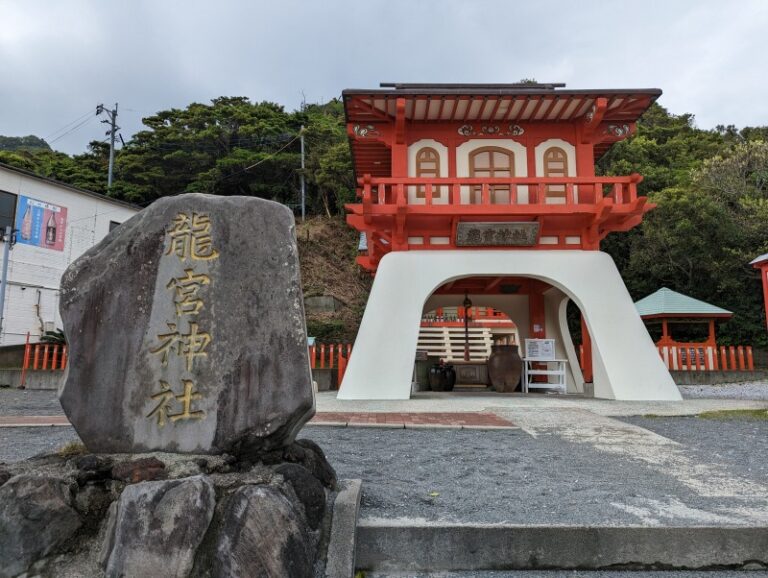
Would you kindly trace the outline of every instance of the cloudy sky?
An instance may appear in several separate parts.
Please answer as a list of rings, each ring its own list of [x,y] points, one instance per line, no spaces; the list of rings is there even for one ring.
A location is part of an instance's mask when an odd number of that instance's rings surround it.
[[[141,116],[225,95],[276,101],[291,109],[298,108],[303,96],[311,103],[338,96],[343,88],[376,88],[379,82],[514,82],[527,77],[543,82],[566,82],[569,88],[663,88],[662,104],[675,113],[693,112],[699,126],[768,124],[768,3],[763,0],[718,1],[526,0],[272,0],[0,0],[0,134],[46,136],[54,148],[71,153],[83,152],[90,140],[103,139],[105,128],[93,114],[98,103],[119,104],[119,122],[125,139],[141,128]]]

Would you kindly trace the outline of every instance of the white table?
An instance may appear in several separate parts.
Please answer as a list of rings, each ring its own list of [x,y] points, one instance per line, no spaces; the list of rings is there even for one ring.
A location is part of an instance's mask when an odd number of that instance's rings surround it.
[[[562,393],[566,393],[567,388],[566,381],[566,366],[568,362],[566,359],[552,359],[546,360],[535,358],[523,358],[522,391],[527,394],[530,389],[560,389]],[[533,376],[547,376],[547,382],[531,382]],[[534,368],[533,365],[544,365],[546,368]],[[556,381],[550,381],[550,377],[555,377]]]

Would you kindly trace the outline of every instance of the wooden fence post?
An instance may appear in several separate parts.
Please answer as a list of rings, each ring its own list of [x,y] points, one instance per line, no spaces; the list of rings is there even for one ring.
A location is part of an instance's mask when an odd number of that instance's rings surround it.
[[[730,359],[731,371],[736,371],[737,369],[736,357],[735,348],[734,346],[729,346],[729,355]]]

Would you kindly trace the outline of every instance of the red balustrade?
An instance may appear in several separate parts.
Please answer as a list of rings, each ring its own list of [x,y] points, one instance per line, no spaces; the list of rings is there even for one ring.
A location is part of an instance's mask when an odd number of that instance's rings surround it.
[[[336,369],[337,373],[338,383],[341,385],[352,350],[352,344],[333,343],[329,344],[322,343],[309,346],[310,365],[312,369]]]
[[[658,346],[659,353],[669,370],[678,371],[754,371],[754,361],[752,346],[726,346],[714,347],[710,345],[694,344],[682,344]]]
[[[25,384],[26,375],[28,371],[51,371],[64,370],[68,362],[68,349],[66,344],[30,343],[30,335],[28,334],[26,340],[23,360],[21,380],[20,384],[23,388]]]

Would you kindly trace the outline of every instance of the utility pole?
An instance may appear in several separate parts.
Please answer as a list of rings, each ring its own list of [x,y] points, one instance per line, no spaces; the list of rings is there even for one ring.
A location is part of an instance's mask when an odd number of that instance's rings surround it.
[[[114,157],[116,134],[120,127],[116,125],[116,120],[118,113],[118,103],[115,103],[115,106],[113,110],[106,109],[103,104],[98,104],[96,112],[97,116],[103,112],[107,114],[110,120],[102,120],[101,122],[110,125],[110,129],[105,134],[110,137],[110,147],[108,173],[108,189],[111,187],[113,179]]]
[[[305,177],[304,173],[305,165],[305,152],[304,129],[303,124],[300,129],[301,157],[301,171],[300,175],[301,191],[301,214],[302,222],[305,222],[305,211],[306,213],[305,204],[306,199],[305,184]]]
[[[2,330],[4,318],[4,309],[8,275],[8,267],[10,255],[10,250],[15,243],[15,233],[11,226],[6,226],[4,233],[1,239],[4,243],[3,256],[2,277],[0,279],[0,339],[2,336]]]

